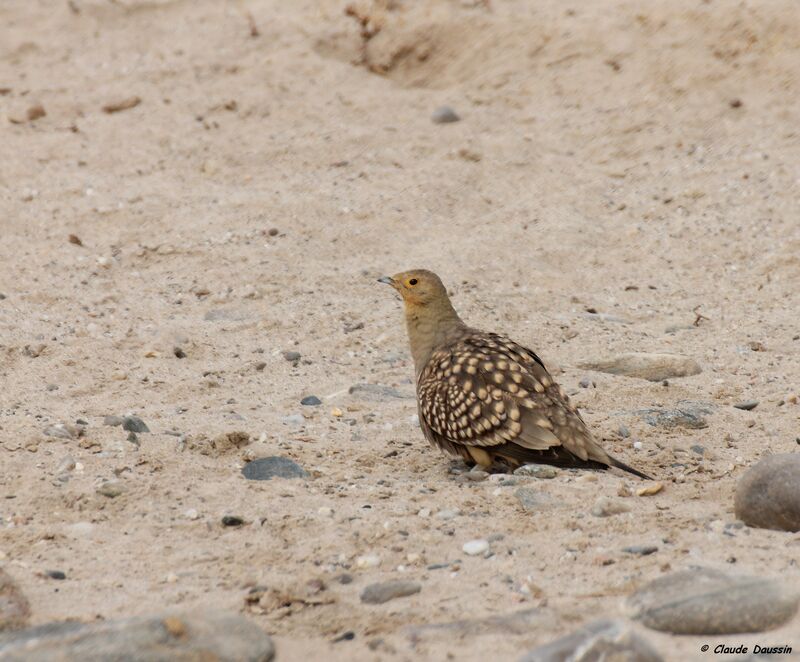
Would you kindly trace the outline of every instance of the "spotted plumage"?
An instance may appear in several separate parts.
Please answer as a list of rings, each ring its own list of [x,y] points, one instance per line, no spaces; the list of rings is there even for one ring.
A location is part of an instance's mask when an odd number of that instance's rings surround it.
[[[427,439],[434,445],[451,454],[485,467],[498,463],[512,468],[527,463],[543,463],[569,467],[603,469],[614,466],[644,478],[648,477],[608,455],[596,442],[562,388],[555,383],[540,359],[534,352],[501,335],[479,331],[464,324],[456,313],[438,276],[426,270],[415,270],[379,279],[392,285],[404,299],[408,334],[417,377],[417,391],[420,425]]]

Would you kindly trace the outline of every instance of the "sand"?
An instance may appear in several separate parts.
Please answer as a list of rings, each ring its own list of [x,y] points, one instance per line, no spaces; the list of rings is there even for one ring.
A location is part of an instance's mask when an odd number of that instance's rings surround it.
[[[746,468],[768,453],[797,451],[800,432],[799,304],[800,9],[794,1],[526,2],[519,0],[354,3],[366,26],[346,14],[344,0],[216,2],[115,0],[5,1],[0,6],[0,334],[0,561],[31,601],[32,621],[113,618],[202,605],[241,611],[275,637],[279,659],[509,659],[600,616],[623,616],[625,596],[665,572],[698,565],[798,582],[798,534],[732,529],[734,485]],[[434,268],[450,287],[457,310],[474,326],[501,331],[541,353],[608,451],[659,479],[665,488],[655,496],[637,497],[638,479],[611,473],[561,472],[552,480],[464,482],[447,458],[428,446],[414,421],[413,374],[398,300],[375,278],[413,267]],[[630,351],[678,353],[700,362],[702,374],[661,383],[588,371],[575,366]],[[635,627],[669,660],[702,658],[701,643],[800,644],[798,618],[771,633],[708,638],[670,636]],[[538,607],[537,622],[513,632],[473,626],[410,638],[408,627],[501,615]],[[636,411],[685,401],[712,408],[705,429],[653,427]],[[247,459],[273,455],[294,459],[309,473],[309,479],[246,481],[239,471]],[[359,602],[364,586],[390,578],[418,581],[422,591],[378,606]],[[151,429],[134,443],[104,415],[138,414]],[[302,597],[255,608],[244,600],[254,585]],[[249,445],[212,448],[201,439],[238,431],[251,435]],[[590,514],[599,496],[628,505],[629,512],[602,519]],[[523,486],[542,494],[548,506],[526,513],[514,493]],[[45,428],[86,421],[80,438],[46,437]],[[465,556],[462,544],[491,537],[491,558]],[[399,397],[347,392],[361,382],[394,387]],[[430,116],[441,105],[452,106],[462,121],[435,125]],[[125,491],[114,499],[95,492],[103,481],[119,481]],[[656,544],[648,557],[623,553],[623,546]],[[223,515],[238,515],[244,526],[222,527]],[[752,412],[732,408],[744,399],[760,401]],[[321,398],[319,407],[299,404],[309,394]],[[58,477],[66,455],[78,464]],[[66,581],[46,577],[50,569],[63,570]]]

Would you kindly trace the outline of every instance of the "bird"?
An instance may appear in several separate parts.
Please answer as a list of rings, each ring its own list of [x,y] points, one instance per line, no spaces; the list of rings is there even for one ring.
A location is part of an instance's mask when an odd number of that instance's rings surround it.
[[[488,471],[493,468],[511,470],[528,463],[600,470],[615,467],[643,479],[651,477],[609,455],[597,442],[565,392],[554,380],[536,353],[501,334],[481,331],[465,324],[457,313],[440,278],[430,270],[416,269],[377,279],[381,283],[390,285],[402,297],[409,343],[415,369],[419,424],[427,440],[449,455],[462,458],[471,467]]]

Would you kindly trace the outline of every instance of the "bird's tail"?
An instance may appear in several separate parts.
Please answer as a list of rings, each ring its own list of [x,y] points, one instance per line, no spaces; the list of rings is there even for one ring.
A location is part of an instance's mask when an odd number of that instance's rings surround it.
[[[636,476],[646,480],[653,480],[653,478],[635,469],[616,459],[617,458],[610,457],[611,465]]]

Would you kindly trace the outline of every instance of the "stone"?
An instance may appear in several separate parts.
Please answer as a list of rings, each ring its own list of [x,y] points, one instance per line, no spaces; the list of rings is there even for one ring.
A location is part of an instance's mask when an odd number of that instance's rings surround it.
[[[460,122],[460,117],[450,106],[441,106],[434,111],[431,117],[432,121],[437,124]]]
[[[697,568],[670,573],[646,584],[627,599],[626,608],[630,617],[651,629],[676,634],[705,635],[718,635],[765,631],[779,626],[789,620],[797,610],[800,592],[785,582],[754,577],[734,576],[710,568]]]
[[[669,429],[675,428],[700,429],[709,427],[705,416],[713,413],[713,408],[706,404],[687,401],[682,401],[674,408],[653,408],[635,411],[634,413],[641,417],[651,426]]]
[[[96,492],[101,495],[110,498],[114,498],[121,495],[126,491],[126,487],[119,481],[104,481],[96,490]]]
[[[123,430],[136,433],[149,433],[150,431],[148,427],[141,418],[133,415],[124,416],[122,426]]]
[[[284,351],[282,354],[284,359],[291,362],[295,362],[301,360],[301,353],[297,351]]]
[[[66,580],[66,575],[63,571],[59,570],[46,570],[45,573],[49,578],[56,580]]]
[[[395,398],[400,399],[415,399],[416,395],[412,392],[404,392],[390,386],[378,384],[369,384],[364,383],[354,385],[349,388],[349,394],[353,395],[362,399],[377,401],[387,401]]]
[[[526,476],[530,476],[542,479],[552,479],[558,476],[558,470],[553,467],[547,465],[527,464],[519,467],[514,471],[514,475]]]
[[[57,622],[17,631],[0,634],[0,658],[6,662],[48,662],[54,660],[80,660],[84,662],[103,662],[109,660],[141,660],[151,662],[166,662],[171,659],[192,662],[211,660],[218,662],[270,662],[275,656],[274,644],[259,626],[236,614],[222,612],[197,610],[186,614],[172,613],[83,624],[76,622]]]
[[[759,401],[754,400],[750,400],[736,403],[732,406],[741,410],[750,411],[754,409],[759,405]]]
[[[612,500],[607,497],[599,497],[595,502],[590,513],[596,517],[607,517],[627,512],[628,512],[632,509],[628,505],[619,501]]]
[[[485,554],[490,548],[489,542],[484,539],[478,539],[474,540],[471,540],[463,544],[462,551],[469,556],[475,556]]]
[[[753,527],[795,532],[800,531],[800,453],[784,453],[767,456],[753,466],[739,479],[736,489],[734,502],[736,518]]]
[[[700,365],[692,358],[680,355],[664,353],[627,353],[610,359],[584,362],[577,366],[582,369],[592,370],[611,374],[644,379],[651,381],[661,381],[666,379],[696,375],[702,372]]]
[[[629,546],[622,549],[623,552],[631,554],[644,556],[652,554],[658,551],[658,547],[654,545],[636,545],[632,546]]]
[[[633,632],[624,621],[599,620],[590,623],[572,633],[532,650],[522,657],[519,662],[597,662],[602,660],[624,662],[662,662],[663,658],[641,637]]]
[[[245,465],[242,470],[242,474],[249,480],[269,480],[273,478],[283,478],[287,479],[308,477],[307,472],[299,465],[290,459],[278,456],[271,456],[253,460]]]
[[[317,396],[311,395],[305,397],[301,399],[300,404],[307,406],[314,406],[321,405],[322,402]]]
[[[368,604],[381,604],[397,598],[406,597],[420,592],[422,587],[420,583],[406,580],[393,580],[371,584],[364,588],[360,596],[361,602]]]
[[[244,525],[244,518],[234,515],[224,515],[221,520],[222,525],[226,527],[238,527]]]
[[[27,599],[10,575],[0,568],[0,633],[23,627],[27,624],[30,616],[30,607]]]

